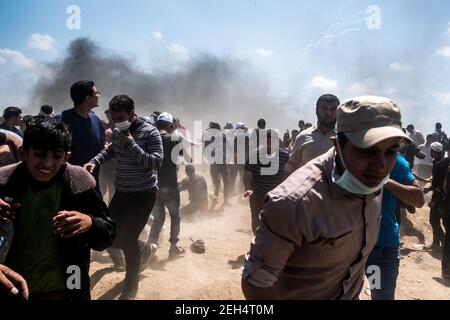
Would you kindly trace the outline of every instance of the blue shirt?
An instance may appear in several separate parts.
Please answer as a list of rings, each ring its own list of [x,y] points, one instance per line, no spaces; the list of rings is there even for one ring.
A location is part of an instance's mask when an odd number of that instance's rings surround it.
[[[381,223],[379,237],[376,247],[399,247],[400,243],[399,228],[396,218],[397,198],[390,192],[385,189],[383,191],[381,215]],[[415,179],[410,169],[409,164],[404,157],[399,154],[398,153],[396,162],[394,167],[390,174],[390,178],[399,183],[405,185],[410,185]]]
[[[76,113],[74,109],[64,110],[59,116],[69,127],[72,133],[71,157],[68,162],[74,165],[82,166],[87,163],[104,149],[105,141],[105,133],[100,118],[92,112],[89,112],[87,118],[85,118]]]

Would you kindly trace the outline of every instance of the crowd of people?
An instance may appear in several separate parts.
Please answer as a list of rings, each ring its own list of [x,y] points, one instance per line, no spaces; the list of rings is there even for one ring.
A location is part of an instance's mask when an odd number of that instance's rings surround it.
[[[445,156],[450,147],[450,142],[440,123],[436,123],[436,130],[425,137],[411,123],[403,130],[399,105],[391,99],[373,96],[356,97],[342,103],[334,94],[324,94],[318,98],[315,108],[317,119],[314,124],[300,120],[296,129],[288,130],[280,137],[278,130],[267,128],[265,119],[258,119],[256,129],[249,130],[243,122],[221,124],[210,122],[199,143],[189,140],[179,119],[168,112],[155,112],[148,117],[138,115],[132,97],[120,94],[112,98],[102,120],[93,110],[98,107],[101,95],[93,81],[78,81],[69,88],[74,107],[55,114],[52,106],[42,105],[38,115],[23,116],[20,107],[9,107],[4,110],[0,134],[0,225],[13,224],[14,238],[0,244],[6,258],[0,262],[0,292],[6,297],[39,300],[90,299],[89,270],[91,249],[108,252],[117,270],[125,270],[124,286],[119,299],[134,300],[139,289],[139,275],[158,250],[167,210],[170,217],[169,258],[184,254],[185,250],[180,245],[181,217],[215,210],[218,203],[228,206],[233,195],[242,195],[249,200],[249,213],[254,236],[242,272],[242,289],[247,299],[358,299],[365,274],[369,280],[378,277],[371,287],[371,299],[394,299],[400,259],[400,218],[425,204],[424,194],[433,192],[429,203],[433,240],[424,250],[442,251],[442,278],[450,281],[450,160]],[[197,172],[191,148],[202,148],[202,157],[209,166],[212,196],[208,194],[208,179]],[[80,274],[79,284],[69,286],[74,265]],[[146,242],[138,239],[148,223],[151,228]],[[188,191],[189,203],[182,208],[179,194]],[[186,179],[179,178],[179,164],[184,164]]]

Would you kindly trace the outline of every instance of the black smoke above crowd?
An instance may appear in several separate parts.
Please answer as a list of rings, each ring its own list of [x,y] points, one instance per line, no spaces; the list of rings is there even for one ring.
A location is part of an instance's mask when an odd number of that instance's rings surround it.
[[[205,123],[216,121],[222,123],[244,121],[250,127],[254,127],[258,118],[266,118],[272,127],[286,127],[286,122],[289,102],[275,98],[271,93],[269,85],[260,72],[252,67],[250,63],[230,57],[220,58],[206,54],[193,57],[176,71],[160,71],[151,74],[140,70],[133,62],[120,56],[108,53],[88,38],[79,38],[70,43],[66,57],[61,61],[48,65],[54,76],[50,79],[41,78],[34,89],[33,101],[39,105],[46,104],[53,105],[58,112],[70,106],[69,87],[76,80],[89,79],[95,81],[97,87],[102,94],[99,113],[106,109],[110,98],[118,94],[126,94],[134,99],[138,113],[143,116],[148,116],[154,111],[168,111],[181,118],[184,123],[191,123],[195,120],[201,120]],[[294,124],[296,116],[292,118],[289,124]]]

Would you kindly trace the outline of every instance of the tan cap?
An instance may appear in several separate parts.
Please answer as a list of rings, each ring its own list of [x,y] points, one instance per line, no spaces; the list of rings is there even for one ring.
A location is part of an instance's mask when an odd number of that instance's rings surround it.
[[[387,98],[376,96],[363,96],[350,99],[339,106],[337,110],[337,132],[343,132],[354,146],[365,149],[368,148],[386,139],[395,137],[404,138],[411,142],[411,140],[403,131],[401,127],[401,119],[400,108],[396,102]]]

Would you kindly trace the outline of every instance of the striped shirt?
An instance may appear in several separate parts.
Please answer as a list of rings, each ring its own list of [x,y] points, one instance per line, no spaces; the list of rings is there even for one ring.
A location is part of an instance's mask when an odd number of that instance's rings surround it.
[[[271,191],[283,181],[284,175],[284,168],[289,159],[289,154],[286,150],[282,148],[278,148],[273,159],[269,164],[262,164],[260,160],[260,156],[256,156],[256,154],[263,155],[265,151],[263,147],[259,147],[259,148],[253,151],[250,157],[245,166],[245,170],[251,171],[252,175],[251,186],[251,190],[255,192],[264,194]],[[262,172],[262,168],[269,168],[272,167],[276,167],[275,174],[265,174]],[[251,159],[258,159],[256,164],[251,163]]]
[[[130,126],[130,132],[134,140],[125,148],[120,142],[120,130],[114,129],[112,135],[110,145],[91,160],[90,163],[96,163],[101,165],[113,158],[116,158],[115,173],[115,186],[117,191],[127,193],[147,191],[157,186],[158,182],[157,177],[157,172],[161,166],[163,158],[163,150],[161,137],[157,129],[153,126],[139,119],[135,119]]]

